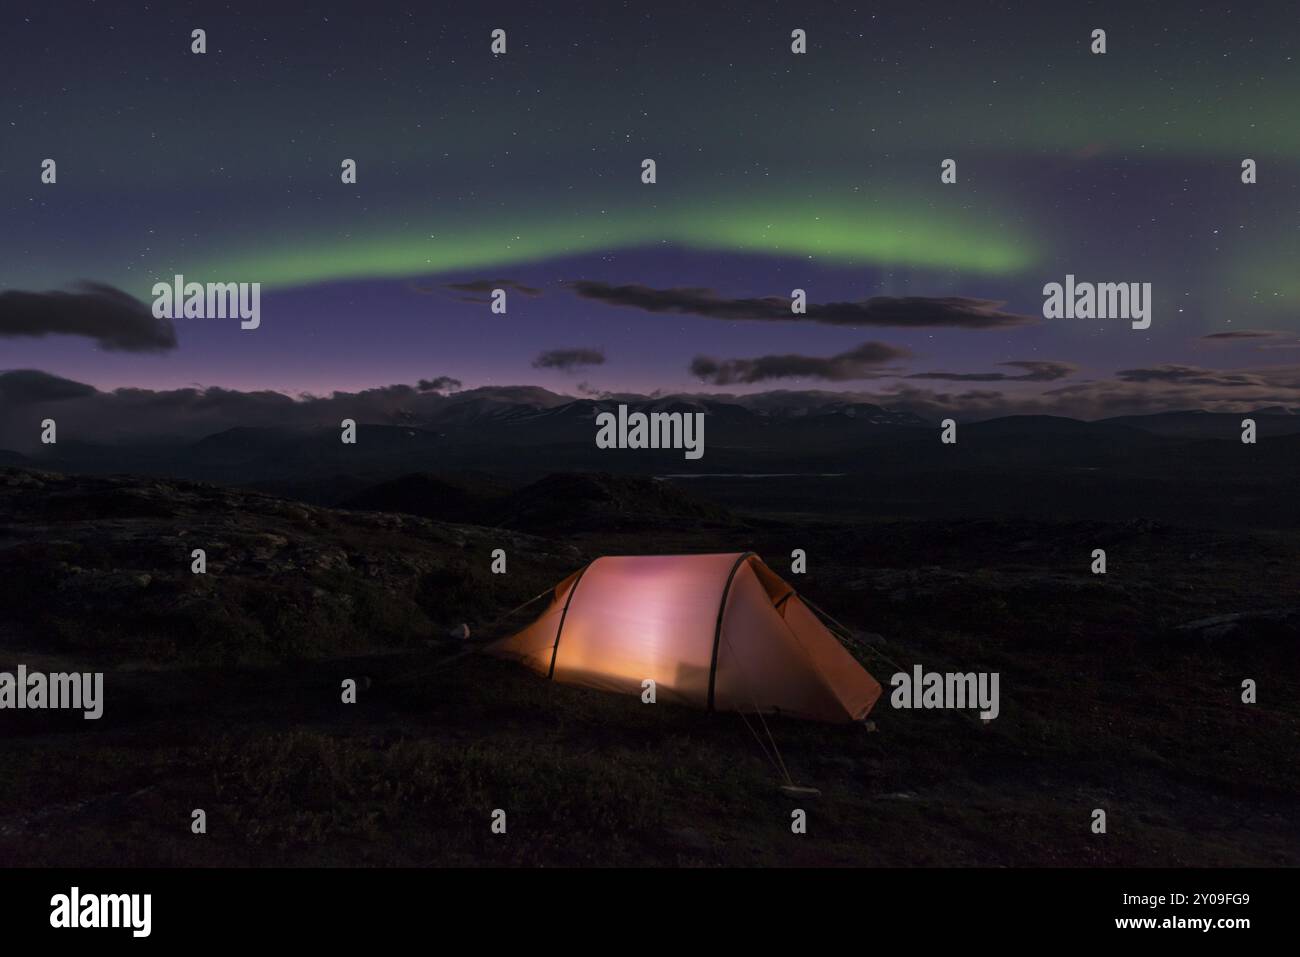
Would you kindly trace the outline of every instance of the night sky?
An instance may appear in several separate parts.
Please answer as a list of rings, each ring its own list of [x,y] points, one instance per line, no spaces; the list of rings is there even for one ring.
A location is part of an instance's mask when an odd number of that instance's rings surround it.
[[[242,332],[235,320],[175,320],[175,342],[114,341],[95,329],[47,310],[36,321],[0,292],[0,370],[35,370],[105,390],[210,387],[322,395],[451,376],[467,388],[529,383],[572,394],[824,389],[867,393],[899,406],[1098,415],[1188,407],[1300,406],[1300,21],[1292,4],[1193,4],[747,3],[730,4],[460,4],[391,13],[377,4],[313,4],[277,13],[275,4],[6,4],[0,14],[0,291],[48,292],[94,281],[149,303],[156,280],[262,282],[261,329]],[[1041,287],[1070,273],[1089,282],[1152,282],[1153,324],[1140,333],[1121,320],[1043,320]],[[806,288],[811,315],[799,318],[767,301]],[[492,315],[480,287],[508,285],[508,315]],[[490,32],[507,30],[508,54],[491,55]],[[344,158],[358,161],[357,185],[339,182]],[[957,184],[940,183],[940,162],[957,159]],[[208,53],[190,53],[192,29],[207,30]],[[1107,30],[1107,54],[1089,52],[1093,28]],[[793,28],[807,30],[808,54],[790,52]],[[58,161],[56,185],[39,180],[44,158]],[[644,157],[656,159],[658,183],[640,182]],[[1258,162],[1258,183],[1242,184],[1241,161]]]

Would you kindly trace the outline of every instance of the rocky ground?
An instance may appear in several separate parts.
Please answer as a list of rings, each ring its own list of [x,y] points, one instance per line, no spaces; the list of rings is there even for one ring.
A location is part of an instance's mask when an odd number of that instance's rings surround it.
[[[647,508],[663,521],[636,529],[590,522],[578,534],[543,536],[391,513],[327,509],[216,485],[124,477],[91,478],[0,468],[0,666],[107,672],[105,718],[93,723],[70,714],[0,712],[0,860],[21,864],[550,864],[1223,865],[1300,863],[1300,670],[1297,666],[1300,544],[1288,533],[1197,529],[1154,522],[848,520],[719,506],[685,521],[676,502]],[[465,622],[476,639],[522,622],[495,620],[600,553],[755,549],[782,575],[796,546],[809,552],[809,573],[795,584],[853,631],[852,650],[883,683],[897,666],[1001,673],[1001,717],[986,725],[963,713],[895,711],[882,700],[869,727],[769,722],[792,776],[822,795],[792,800],[738,715],[714,715],[556,685],[507,663],[461,650],[446,634]],[[809,811],[808,835],[789,833],[792,807]],[[1088,572],[1092,548],[1108,550],[1108,575]],[[508,835],[490,833],[492,809],[508,810]],[[1107,809],[1108,834],[1090,833],[1092,809]],[[1240,703],[1242,679],[1257,680],[1259,703]],[[341,681],[358,681],[358,704],[340,703]],[[492,549],[506,549],[508,574],[490,573]],[[207,811],[208,834],[190,833],[192,809]],[[193,549],[206,550],[207,574],[192,574]],[[635,512],[623,487],[615,498],[619,515]]]
[[[10,597],[1,613],[7,627],[29,633],[42,650],[83,654],[124,666],[233,665],[266,663],[355,652],[418,648],[465,621],[485,620],[553,584],[553,569],[582,563],[575,546],[505,530],[440,523],[409,515],[324,509],[255,493],[196,483],[111,477],[71,478],[52,473],[5,470],[0,471],[0,564]],[[492,575],[486,557],[497,547],[506,550],[508,575]],[[192,573],[196,548],[205,552],[207,574]]]

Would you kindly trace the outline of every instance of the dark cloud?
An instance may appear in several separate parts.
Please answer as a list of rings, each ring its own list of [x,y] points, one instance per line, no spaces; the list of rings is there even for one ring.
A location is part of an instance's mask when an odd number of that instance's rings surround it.
[[[0,337],[41,337],[49,335],[70,335],[87,337],[97,341],[105,350],[135,352],[157,352],[175,349],[177,342],[174,328],[169,320],[155,318],[149,306],[112,286],[91,282],[80,282],[70,291],[31,292],[16,290],[0,291]]]
[[[438,294],[448,289],[464,294],[456,297],[459,301],[477,303],[489,302],[492,290],[499,288],[513,290],[530,297],[539,297],[544,293],[541,289],[525,285],[515,280],[502,278],[503,279],[480,279],[434,286],[428,286],[415,282],[408,283],[408,288],[415,292],[426,295]]]
[[[1138,368],[1118,371],[1115,376],[1118,380],[1131,383],[1164,383],[1235,388],[1248,387],[1258,387],[1265,384],[1265,380],[1259,373],[1208,369],[1196,366],[1167,364],[1148,368]]]
[[[888,362],[911,356],[908,350],[877,342],[867,342],[851,350],[828,358],[791,354],[721,360],[699,355],[689,364],[692,375],[717,385],[750,384],[784,378],[813,378],[836,381],[871,378],[880,375],[879,367]]]
[[[481,279],[467,282],[446,284],[446,288],[452,289],[463,292],[489,293],[496,288],[509,288],[529,296],[542,296],[542,289],[525,285],[511,279]]]
[[[94,387],[37,370],[14,370],[0,373],[0,399],[7,405],[17,406],[82,398],[98,393]]]
[[[463,385],[462,381],[449,376],[440,376],[433,379],[420,379],[417,385],[419,392],[434,392],[453,391],[461,389]]]
[[[566,348],[546,351],[538,355],[532,362],[532,366],[536,368],[547,368],[569,371],[575,368],[603,364],[607,361],[603,350],[590,348]]]
[[[1244,339],[1275,338],[1287,335],[1281,332],[1265,330],[1242,330],[1213,333],[1200,337],[1206,340],[1231,340]]]
[[[1256,349],[1260,351],[1292,350],[1300,348],[1300,337],[1294,333],[1275,330],[1234,330],[1204,335],[1201,340],[1216,344],[1228,344],[1236,342],[1258,342]]]
[[[1000,363],[999,365],[1024,369],[1024,374],[1018,375],[1003,373],[962,373],[932,372],[911,374],[904,378],[912,379],[937,380],[960,382],[1045,382],[1056,381],[1068,377],[1077,371],[1078,367],[1071,363],[1043,360],[1019,360]]]
[[[654,313],[688,314],[717,319],[798,322],[809,322],[848,327],[894,326],[903,327],[949,327],[973,329],[1001,328],[1038,322],[1037,318],[1000,311],[1005,302],[959,297],[875,297],[859,302],[808,303],[806,315],[793,314],[789,298],[775,297],[731,299],[719,297],[712,290],[704,288],[680,288],[658,289],[639,284],[613,285],[595,281],[578,280],[569,285],[578,296],[611,305],[631,307]]]

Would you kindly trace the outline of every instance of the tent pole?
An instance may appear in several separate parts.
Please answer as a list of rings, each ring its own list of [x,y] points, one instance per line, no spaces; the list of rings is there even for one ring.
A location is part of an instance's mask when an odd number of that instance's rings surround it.
[[[557,630],[547,677],[553,679],[558,651],[558,646],[569,607],[580,583],[587,570],[600,559],[596,559],[582,568],[567,596]]]
[[[714,712],[714,699],[715,683],[720,643],[723,623],[729,591],[735,576],[743,562],[755,553],[745,552],[739,556],[729,572],[721,597],[716,621],[710,668],[707,701],[707,711]]]

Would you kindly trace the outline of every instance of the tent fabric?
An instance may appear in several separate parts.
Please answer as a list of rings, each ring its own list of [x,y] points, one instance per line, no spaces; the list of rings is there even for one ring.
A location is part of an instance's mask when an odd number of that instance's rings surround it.
[[[707,555],[602,556],[556,585],[548,608],[523,631],[488,646],[490,652],[519,661],[555,681],[640,696],[646,678],[656,681],[656,699],[716,710],[776,713],[823,721],[847,721],[865,718],[881,694],[881,687],[798,597],[794,590],[751,552]]]

